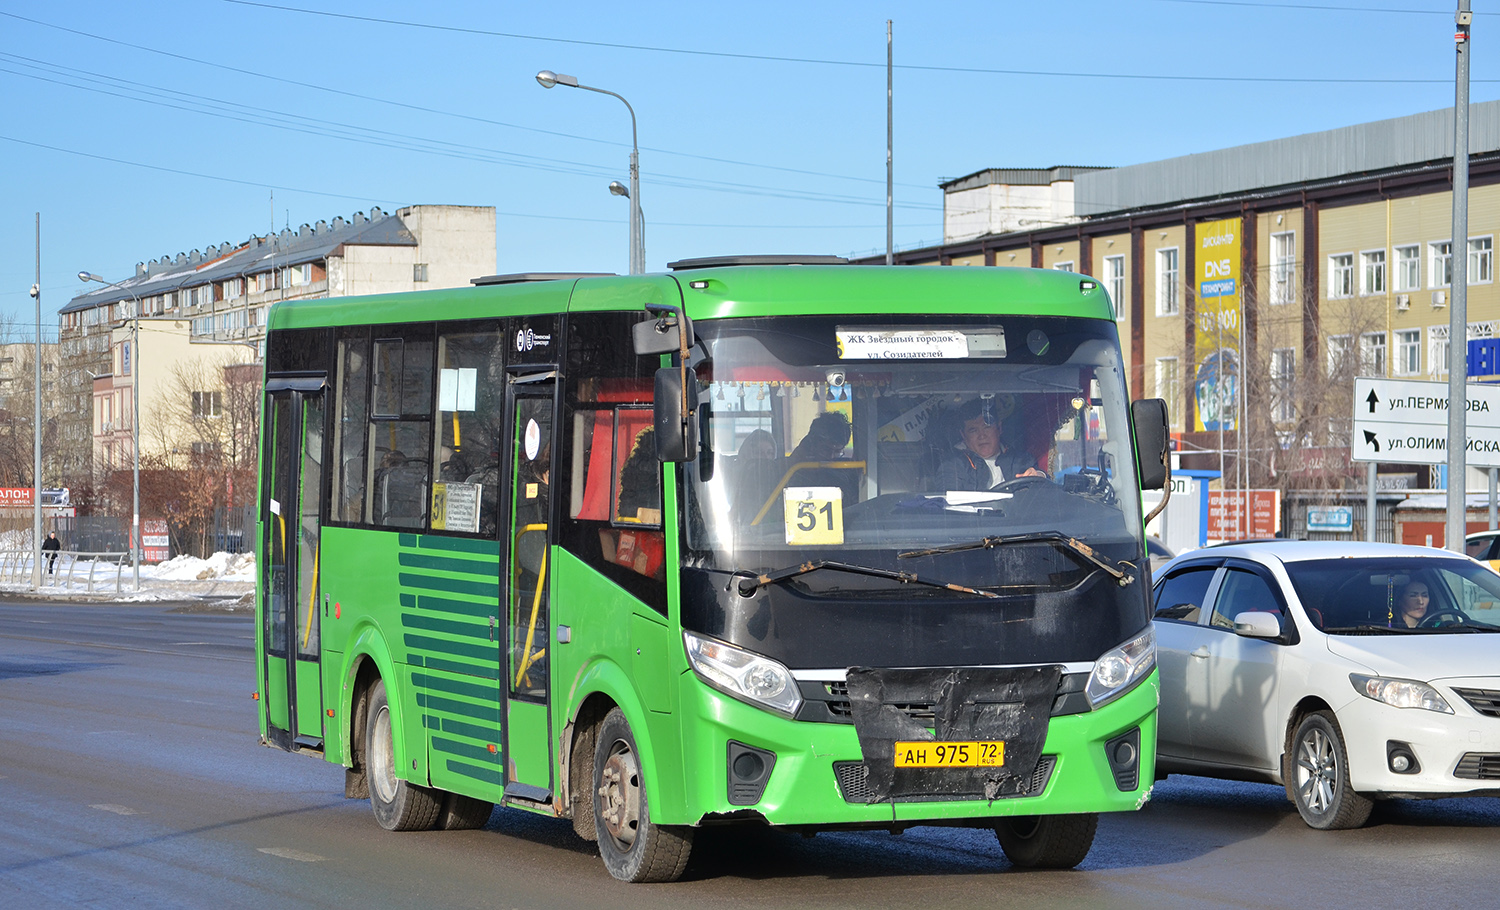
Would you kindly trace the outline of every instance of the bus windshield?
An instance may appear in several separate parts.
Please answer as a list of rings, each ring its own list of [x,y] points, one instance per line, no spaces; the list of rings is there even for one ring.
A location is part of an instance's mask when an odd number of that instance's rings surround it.
[[[703,408],[701,457],[686,471],[687,545],[717,569],[757,575],[818,559],[936,576],[940,581],[992,592],[1059,590],[1077,585],[1099,567],[1042,538],[1073,539],[1121,560],[1139,560],[1141,523],[1125,386],[1114,324],[1099,320],[1034,316],[906,317],[792,316],[698,321],[694,360]],[[806,592],[875,592],[900,586],[878,576],[814,571],[796,578]],[[1001,577],[995,559],[945,559],[935,551],[1004,547],[1014,538],[1031,556],[1032,570]]]

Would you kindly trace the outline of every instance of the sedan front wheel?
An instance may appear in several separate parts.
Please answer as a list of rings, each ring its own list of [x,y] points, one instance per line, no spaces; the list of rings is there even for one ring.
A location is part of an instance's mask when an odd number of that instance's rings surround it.
[[[1374,805],[1370,799],[1355,792],[1350,785],[1347,752],[1339,727],[1331,712],[1319,711],[1306,716],[1299,725],[1293,739],[1292,773],[1294,801],[1304,822],[1315,829],[1332,830],[1358,828],[1365,824]]]

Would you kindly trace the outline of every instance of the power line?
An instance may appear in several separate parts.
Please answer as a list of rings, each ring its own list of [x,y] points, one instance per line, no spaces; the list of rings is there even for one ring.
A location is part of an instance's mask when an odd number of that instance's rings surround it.
[[[1448,10],[1337,6],[1333,5],[1257,2],[1253,0],[1157,0],[1161,2],[1195,5],[1321,11],[1379,13],[1433,15],[1451,16],[1452,11]],[[1492,12],[1480,13],[1476,11],[1475,15],[1500,15]]]
[[[441,140],[416,139],[397,133],[245,105],[206,96],[197,96],[162,87],[57,65],[1,52],[0,57],[26,61],[21,65],[46,66],[57,75],[89,81],[107,80],[105,88],[82,85],[0,67],[0,72],[146,104],[309,135],[354,141],[369,145],[474,161],[590,177],[605,177],[615,172],[613,168],[489,149]],[[654,175],[657,183],[675,187],[838,204],[877,205],[879,201],[836,194],[794,190],[668,174]],[[936,210],[934,204],[903,202],[901,208]],[[138,91],[170,101],[121,93],[125,91]],[[283,118],[302,121],[301,126],[272,119]]]
[[[408,28],[492,37],[661,53],[785,63],[864,68],[885,68],[885,63],[751,54],[549,37],[332,12],[246,0],[221,0],[226,3],[270,10]],[[932,72],[1067,78],[1109,79],[1265,84],[1450,84],[1451,78],[1424,79],[1410,78],[1304,78],[1284,76],[1237,76],[1206,74],[1184,75],[983,68],[912,64],[896,64],[894,69]],[[1474,82],[1495,82],[1500,80],[1470,80]]]
[[[92,33],[0,10],[0,16],[127,48],[199,65],[298,87],[429,114],[533,133],[624,148],[629,146],[621,142],[521,125],[454,111],[408,103],[259,72]],[[696,154],[667,149],[642,146],[642,150],[659,154],[809,176],[883,184],[883,179],[862,177]],[[908,188],[931,189],[925,184],[901,183]]]

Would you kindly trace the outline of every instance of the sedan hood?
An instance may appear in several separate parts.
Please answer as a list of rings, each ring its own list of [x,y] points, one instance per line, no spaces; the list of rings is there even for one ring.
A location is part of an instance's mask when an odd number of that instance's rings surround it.
[[[1398,634],[1385,635],[1328,636],[1328,647],[1331,653],[1365,665],[1378,675],[1428,681],[1449,678],[1500,676],[1500,633]]]

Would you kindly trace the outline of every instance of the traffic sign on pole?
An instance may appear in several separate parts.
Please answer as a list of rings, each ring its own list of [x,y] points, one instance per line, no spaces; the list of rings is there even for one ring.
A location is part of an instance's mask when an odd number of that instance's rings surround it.
[[[1443,382],[1357,378],[1354,385],[1353,428],[1350,451],[1352,461],[1418,464],[1446,463],[1448,459],[1448,384]],[[1474,467],[1500,467],[1500,386],[1467,384],[1465,408],[1467,429],[1466,462]]]

